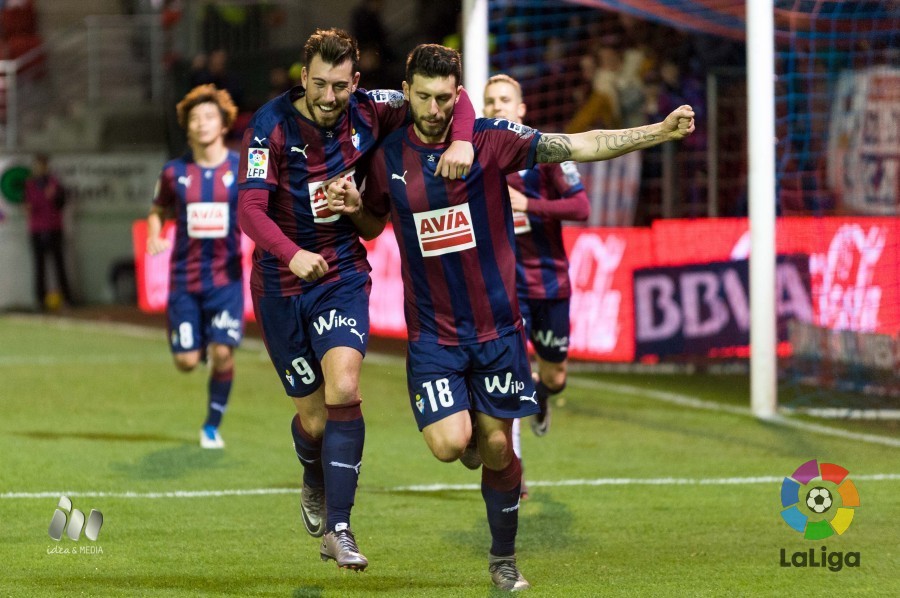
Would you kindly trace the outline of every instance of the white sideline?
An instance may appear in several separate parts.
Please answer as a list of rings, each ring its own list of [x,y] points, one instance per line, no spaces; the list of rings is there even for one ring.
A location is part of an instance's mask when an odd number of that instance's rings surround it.
[[[9,492],[0,494],[0,499],[34,499],[57,498],[61,496],[85,498],[165,499],[190,498],[216,498],[221,497],[299,494],[300,488],[261,488],[255,489],[209,490],[154,492],[141,493],[137,492],[73,491]],[[658,486],[691,486],[773,484],[783,480],[785,476],[759,476],[739,478],[618,478],[577,479],[550,481],[528,481],[528,486],[539,487],[641,486],[645,485]],[[391,487],[383,489],[372,487],[373,492],[417,492],[424,493],[448,491],[469,491],[480,490],[480,484],[425,484]],[[876,474],[850,475],[853,481],[900,481],[900,474],[884,473]]]
[[[616,384],[570,376],[568,385],[586,389],[613,392],[677,405],[689,408],[723,412],[748,417],[754,417],[749,408],[723,404],[675,393],[638,388],[630,385]],[[792,419],[783,415],[777,415],[763,422],[845,439],[900,448],[900,439],[870,434],[857,433],[809,422]]]

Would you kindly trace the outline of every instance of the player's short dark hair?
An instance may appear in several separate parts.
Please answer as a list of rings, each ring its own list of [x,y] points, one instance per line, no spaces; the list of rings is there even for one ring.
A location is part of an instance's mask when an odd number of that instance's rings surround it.
[[[308,68],[314,56],[318,55],[324,63],[331,65],[338,65],[349,59],[352,61],[352,69],[354,73],[358,70],[359,52],[356,40],[343,29],[332,28],[327,30],[319,29],[309,37],[304,46],[305,63]]]
[[[436,44],[420,44],[411,51],[407,58],[406,67],[406,82],[411,85],[415,74],[430,78],[439,77],[454,77],[457,84],[461,83],[461,59],[458,51],[448,47]]]
[[[236,119],[238,110],[228,91],[218,89],[214,84],[203,84],[190,90],[176,106],[177,119],[179,124],[183,129],[187,128],[188,117],[192,109],[201,103],[212,103],[216,105],[221,113],[224,126],[229,129]]]

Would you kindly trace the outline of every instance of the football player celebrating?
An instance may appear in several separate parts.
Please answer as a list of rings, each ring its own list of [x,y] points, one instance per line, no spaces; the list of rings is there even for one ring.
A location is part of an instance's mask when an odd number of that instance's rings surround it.
[[[304,470],[300,512],[308,534],[323,538],[319,554],[345,568],[360,570],[368,565],[349,526],[362,460],[365,431],[359,387],[360,368],[368,342],[370,267],[353,221],[357,216],[330,211],[326,196],[340,193],[340,186],[362,180],[368,160],[381,139],[407,122],[408,106],[400,92],[359,90],[357,41],[340,29],[319,30],[307,40],[300,85],[271,100],[256,112],[243,138],[239,184],[241,226],[256,243],[251,280],[254,309],[273,365],[287,395],[293,399],[297,411],[290,425],[295,449]],[[471,142],[474,110],[467,98],[452,137],[459,140],[448,149],[436,173],[454,179],[466,175],[472,159]]]
[[[542,163],[604,160],[669,141],[681,139],[693,131],[693,111],[686,105],[674,111],[662,122],[626,130],[598,130],[572,135],[545,134],[508,120],[478,119],[474,128],[475,161],[467,179],[447,182],[433,177],[434,169],[447,146],[447,136],[459,98],[461,66],[457,50],[428,43],[415,48],[408,57],[403,92],[410,102],[413,124],[389,134],[374,155],[362,199],[351,185],[343,185],[340,210],[351,214],[364,237],[376,237],[389,217],[400,249],[406,323],[408,328],[407,379],[412,411],[428,447],[437,459],[448,463],[465,456],[473,436],[483,464],[481,485],[492,542],[487,564],[494,584],[505,591],[529,588],[517,565],[515,550],[521,478],[521,463],[512,450],[510,431],[513,419],[539,413],[524,337],[516,290],[516,263],[512,213],[506,175]],[[476,422],[474,437],[471,412]]]

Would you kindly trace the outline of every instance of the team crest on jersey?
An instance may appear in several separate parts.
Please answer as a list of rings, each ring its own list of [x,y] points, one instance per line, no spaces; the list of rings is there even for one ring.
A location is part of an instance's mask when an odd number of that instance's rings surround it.
[[[470,210],[468,204],[464,204],[413,214],[419,244],[422,255],[426,257],[435,256],[461,251],[476,246]]]
[[[560,164],[567,185],[574,186],[581,183],[580,174],[574,161],[565,161]]]
[[[311,211],[313,215],[315,223],[326,223],[335,221],[340,218],[340,214],[336,214],[329,209],[325,192],[325,183],[334,179],[330,179],[326,181],[313,182],[308,184]],[[355,168],[341,174],[339,177],[352,182],[355,172]]]
[[[247,178],[265,179],[267,178],[269,158],[269,152],[268,148],[249,148],[248,155]]]
[[[524,234],[531,231],[531,227],[530,220],[525,212],[513,211],[513,221],[514,231],[516,235]]]
[[[373,99],[377,103],[387,104],[392,108],[398,108],[402,106],[405,100],[403,95],[401,92],[394,90],[376,90],[368,92],[369,97]]]
[[[222,177],[222,181],[225,186],[230,188],[232,185],[235,179],[233,172],[229,169]]]
[[[360,146],[360,134],[355,131],[357,130],[353,129],[351,131],[351,142],[354,148],[359,152]]]

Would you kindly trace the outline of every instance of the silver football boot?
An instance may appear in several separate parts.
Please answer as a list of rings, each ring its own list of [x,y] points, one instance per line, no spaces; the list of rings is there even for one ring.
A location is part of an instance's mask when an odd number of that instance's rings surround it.
[[[323,561],[334,560],[340,568],[362,571],[367,567],[368,561],[365,556],[360,553],[353,534],[348,526],[341,529],[325,533],[323,537],[320,549],[320,556]],[[338,524],[339,527],[347,524]]]
[[[529,589],[530,585],[517,568],[515,555],[502,557],[498,557],[493,555],[489,555],[489,570],[493,584],[498,588],[505,591],[520,591]]]
[[[314,537],[320,537],[324,534],[326,523],[325,493],[323,488],[319,488],[309,487],[304,484],[301,491],[300,507],[303,524],[309,534]]]

